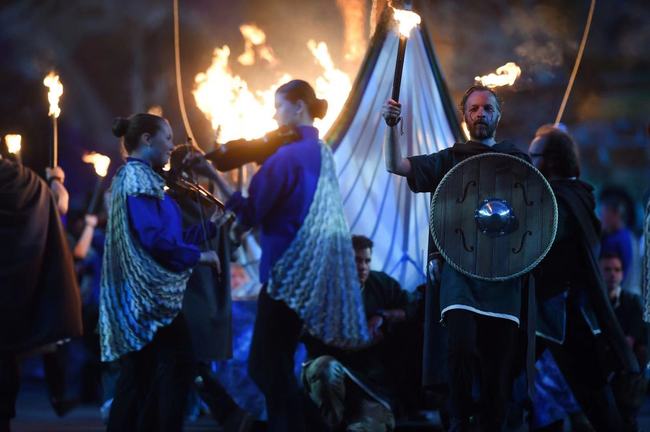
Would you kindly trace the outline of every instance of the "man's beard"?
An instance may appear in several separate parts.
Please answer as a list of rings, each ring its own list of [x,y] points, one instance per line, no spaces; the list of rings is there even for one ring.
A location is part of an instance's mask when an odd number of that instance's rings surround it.
[[[497,123],[496,121],[491,123],[488,121],[478,120],[480,121],[476,121],[468,128],[470,133],[470,137],[475,140],[482,140],[494,137],[496,129]]]

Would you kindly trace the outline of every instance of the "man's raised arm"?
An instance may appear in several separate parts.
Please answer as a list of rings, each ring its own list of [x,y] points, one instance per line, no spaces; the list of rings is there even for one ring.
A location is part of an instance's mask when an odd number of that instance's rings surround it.
[[[385,131],[384,144],[384,153],[386,169],[391,173],[403,176],[408,176],[412,168],[409,160],[402,157],[400,147],[398,127],[397,126],[401,118],[401,104],[391,99],[383,106],[382,115],[388,126]]]

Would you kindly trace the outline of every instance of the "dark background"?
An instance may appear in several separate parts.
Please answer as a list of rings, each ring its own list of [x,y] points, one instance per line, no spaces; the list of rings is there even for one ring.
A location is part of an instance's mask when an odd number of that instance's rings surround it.
[[[23,134],[23,161],[41,173],[47,163],[51,129],[43,78],[51,69],[60,74],[64,89],[60,127],[60,163],[66,171],[73,206],[81,207],[95,183],[91,166],[80,162],[83,151],[95,150],[119,160],[119,143],[109,132],[112,119],[160,105],[170,120],[180,143],[184,134],[176,95],[173,49],[172,0],[74,0],[28,1],[4,1],[0,7],[0,51],[2,55],[0,81],[0,135],[11,132]],[[456,102],[477,75],[484,75],[511,60],[521,65],[523,73],[513,87],[501,89],[505,110],[498,134],[526,147],[537,127],[555,120],[574,62],[589,8],[589,1],[428,0],[416,4],[428,28],[451,96]],[[637,203],[637,214],[641,211],[640,203],[650,184],[650,9],[643,0],[602,0],[597,3],[590,36],[574,89],[562,120],[579,143],[583,165],[583,176],[600,188],[606,185],[622,185]],[[184,92],[191,124],[200,144],[206,147],[213,136],[208,119],[197,109],[191,92],[196,74],[209,68],[214,48],[229,44],[232,59],[243,51],[243,40],[237,27],[244,23],[254,23],[263,29],[281,64],[273,68],[263,64],[247,68],[232,62],[233,69],[255,87],[267,87],[284,72],[311,80],[320,72],[305,44],[309,38],[327,42],[336,65],[354,77],[360,60],[344,60],[344,21],[341,8],[362,7],[366,14],[364,36],[368,36],[371,1],[333,0],[257,0],[237,1],[181,0],[181,49]]]

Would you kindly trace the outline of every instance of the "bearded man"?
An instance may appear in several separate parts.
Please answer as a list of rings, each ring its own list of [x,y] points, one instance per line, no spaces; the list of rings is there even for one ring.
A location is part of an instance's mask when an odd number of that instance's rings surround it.
[[[505,421],[506,407],[512,385],[522,301],[522,277],[496,282],[472,278],[445,264],[442,269],[439,299],[441,319],[447,327],[449,334],[448,360],[450,399],[451,431],[469,430],[474,404],[472,393],[473,382],[480,382],[479,422],[482,430],[491,431],[502,430]],[[383,116],[389,127],[386,131],[384,149],[386,168],[390,172],[407,178],[410,189],[414,192],[433,193],[443,178],[453,167],[469,157],[486,153],[509,154],[529,162],[528,156],[508,141],[495,141],[495,134],[501,115],[501,103],[493,90],[483,86],[472,86],[465,93],[460,105],[460,110],[469,130],[470,140],[464,143],[456,143],[451,147],[429,155],[402,157],[399,142],[398,124],[401,119],[401,105],[392,99],[383,108]]]

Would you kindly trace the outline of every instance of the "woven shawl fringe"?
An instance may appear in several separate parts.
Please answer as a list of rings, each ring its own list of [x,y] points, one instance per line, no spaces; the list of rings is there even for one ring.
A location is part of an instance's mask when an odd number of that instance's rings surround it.
[[[139,162],[127,162],[116,174],[112,182],[111,207],[108,223],[100,286],[100,308],[99,323],[101,354],[102,361],[112,361],[130,352],[139,350],[152,340],[158,329],[171,323],[181,309],[184,291],[191,271],[172,272],[159,265],[140,245],[132,236],[130,231],[127,208],[127,196],[147,195],[160,199],[164,198],[164,180],[147,165]]]
[[[338,181],[336,177],[333,156],[328,146],[321,142],[321,170],[313,200],[303,224],[289,247],[272,268],[267,288],[268,294],[274,299],[283,301],[302,318],[307,331],[327,344],[343,348],[352,348],[366,345],[369,341],[366,320],[354,258],[349,228],[344,216]]]

